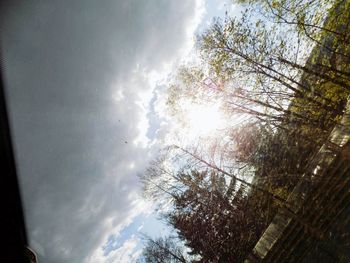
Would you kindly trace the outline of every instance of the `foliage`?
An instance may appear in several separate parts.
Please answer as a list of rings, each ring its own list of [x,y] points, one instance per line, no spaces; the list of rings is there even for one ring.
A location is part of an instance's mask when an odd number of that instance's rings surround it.
[[[215,173],[210,173],[209,175],[205,172],[200,173],[196,171],[182,175],[187,182],[191,181],[191,186],[184,192],[176,198],[173,211],[167,215],[170,222],[178,231],[180,238],[186,239],[186,245],[201,256],[204,262],[242,262],[257,241],[262,231],[266,226],[266,218],[259,208],[258,204],[253,204],[244,191],[235,194],[233,198],[229,198],[226,191],[224,191],[222,175]],[[195,192],[192,185],[196,187]]]
[[[350,35],[350,2],[338,0],[310,0],[238,0],[246,9],[240,17],[227,17],[223,20],[217,19],[198,39],[198,45],[201,56],[201,65],[183,66],[169,90],[168,110],[176,120],[181,122],[185,113],[181,100],[212,102],[220,101],[228,115],[241,119],[222,132],[219,140],[225,143],[213,143],[215,150],[213,155],[208,148],[193,146],[193,151],[178,147],[183,152],[174,159],[168,155],[152,164],[143,178],[146,192],[156,200],[165,200],[168,207],[164,215],[171,226],[176,229],[179,237],[195,255],[201,255],[201,262],[243,262],[270,221],[278,208],[288,209],[287,197],[304,172],[311,157],[324,141],[333,127],[338,123],[350,92]],[[164,164],[169,160],[177,165]],[[246,173],[252,175],[247,180]],[[207,141],[201,144],[211,145]]]
[[[187,256],[183,248],[173,238],[169,237],[153,239],[146,236],[146,244],[144,250],[143,248],[142,260],[149,263],[159,263],[164,262],[173,263],[177,263],[181,262],[184,263],[188,262],[187,260]]]

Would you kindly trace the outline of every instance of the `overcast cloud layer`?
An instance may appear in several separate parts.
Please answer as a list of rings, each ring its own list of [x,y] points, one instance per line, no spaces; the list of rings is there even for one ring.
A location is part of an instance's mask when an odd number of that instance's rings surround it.
[[[200,21],[201,10],[199,1],[167,1],[159,0],[137,1],[29,1],[18,1],[7,7],[3,15],[6,31],[2,33],[2,45],[13,132],[28,231],[31,246],[38,252],[40,262],[133,262],[140,251],[134,251],[137,241],[135,236],[131,236],[124,244],[106,256],[102,249],[110,235],[117,234],[138,215],[147,211],[149,206],[138,198],[139,187],[136,174],[143,170],[152,154],[149,144],[153,142],[146,134],[154,134],[156,122],[153,116],[150,128],[147,118],[151,116],[149,104],[154,94],[155,80],[170,70],[191,46],[194,31]]]

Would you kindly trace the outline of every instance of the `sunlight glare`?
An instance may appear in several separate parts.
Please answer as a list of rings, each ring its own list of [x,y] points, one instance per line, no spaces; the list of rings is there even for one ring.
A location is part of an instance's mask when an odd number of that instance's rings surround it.
[[[189,133],[189,137],[204,137],[213,135],[213,133],[219,129],[224,127],[225,119],[223,114],[218,105],[208,105],[192,104],[187,111],[187,117]]]

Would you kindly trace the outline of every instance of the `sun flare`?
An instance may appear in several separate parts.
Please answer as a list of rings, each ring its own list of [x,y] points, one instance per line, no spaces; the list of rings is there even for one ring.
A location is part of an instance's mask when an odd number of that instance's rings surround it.
[[[213,135],[213,133],[224,126],[225,122],[224,114],[223,114],[218,105],[209,105],[197,104],[193,104],[189,106],[186,112],[187,120],[188,132],[190,137],[204,137]]]

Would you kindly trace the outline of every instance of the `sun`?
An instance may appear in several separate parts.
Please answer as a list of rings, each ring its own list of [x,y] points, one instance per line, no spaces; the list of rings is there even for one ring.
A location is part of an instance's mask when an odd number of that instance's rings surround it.
[[[191,104],[186,110],[186,119],[188,132],[188,136],[193,138],[194,137],[207,137],[211,136],[218,130],[224,127],[226,120],[222,111],[220,110],[219,105],[213,104],[208,105],[202,104]]]

